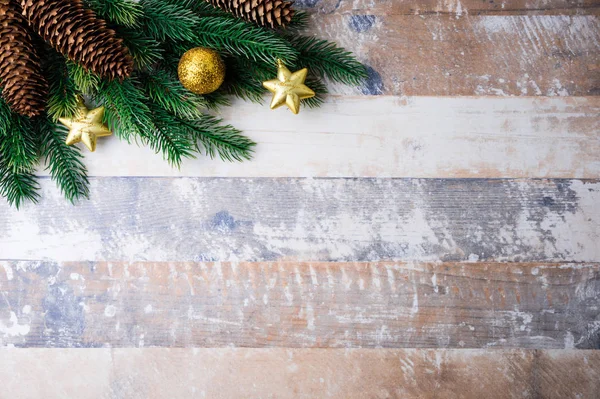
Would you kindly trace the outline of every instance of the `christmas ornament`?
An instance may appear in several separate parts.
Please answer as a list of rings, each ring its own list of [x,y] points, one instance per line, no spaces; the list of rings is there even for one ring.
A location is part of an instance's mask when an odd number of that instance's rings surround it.
[[[178,73],[179,79],[183,86],[194,93],[199,94],[208,94],[217,90],[223,82],[225,77],[225,65],[219,53],[211,49],[201,47],[197,47],[186,52],[181,58],[178,67]]]
[[[75,62],[79,63],[85,68],[107,79],[124,78],[129,77],[133,69],[133,60],[123,43],[122,39],[117,38],[115,32],[107,27],[105,21],[97,17],[94,12],[84,7],[82,0],[21,0],[22,12],[32,28],[49,44],[53,46],[56,50]]]
[[[293,73],[286,67],[281,60],[278,60],[278,70],[277,79],[275,79],[263,82],[263,86],[268,90],[274,94],[270,106],[271,109],[275,109],[285,104],[295,114],[299,114],[300,100],[310,98],[315,96],[315,92],[309,88],[304,84],[308,71],[307,67]]]
[[[72,118],[60,118],[59,121],[70,129],[70,131],[66,140],[66,144],[70,146],[82,141],[90,151],[94,152],[96,148],[97,137],[112,136],[112,132],[103,123],[105,108],[101,107],[90,110],[86,107],[82,99],[79,97],[78,111]]]
[[[18,7],[12,0],[0,0],[0,81],[3,86],[2,93],[4,98],[12,110],[21,115],[32,117],[40,115],[44,111],[48,88],[48,83],[43,76],[39,58],[32,43],[32,37],[26,21],[22,16]]]
[[[237,17],[259,25],[272,28],[283,27],[290,23],[294,14],[292,7],[292,2],[277,0],[206,0],[213,5],[230,13]]]
[[[200,154],[228,161],[250,161],[256,144],[239,130],[206,112],[206,107],[215,108],[228,104],[228,95],[251,101],[261,102],[266,87],[274,93],[272,108],[285,103],[297,114],[301,99],[326,93],[321,77],[339,83],[358,85],[367,77],[366,69],[348,52],[332,43],[313,36],[306,37],[298,34],[307,18],[305,12],[292,10],[291,2],[282,0],[100,0],[0,0],[0,169],[0,195],[17,208],[27,200],[35,201],[38,197],[35,171],[41,160],[46,163],[50,174],[67,199],[71,201],[88,197],[89,187],[86,168],[76,143],[83,142],[91,151],[95,150],[97,139],[118,131],[120,139],[142,143],[161,155],[170,164],[179,167],[186,158],[193,158]],[[265,64],[278,59],[290,59],[311,69],[311,90],[304,83],[307,69],[292,73],[279,61],[278,79],[257,86],[256,76],[265,74]],[[225,67],[218,53],[227,54],[228,80],[219,90],[208,96],[192,95],[191,91],[209,94],[224,83]],[[173,68],[172,55],[197,46],[180,59],[179,81]],[[102,107],[90,111],[81,100],[82,92],[92,96]],[[303,102],[308,106],[317,106],[324,100],[316,96]],[[66,144],[63,129],[57,129],[57,120],[69,127]]]

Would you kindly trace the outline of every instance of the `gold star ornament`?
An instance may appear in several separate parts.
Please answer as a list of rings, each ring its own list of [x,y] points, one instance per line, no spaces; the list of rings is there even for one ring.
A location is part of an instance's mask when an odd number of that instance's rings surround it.
[[[293,73],[286,67],[281,60],[277,60],[278,70],[277,79],[275,79],[263,82],[263,86],[268,90],[274,94],[271,103],[270,108],[275,109],[285,104],[294,114],[298,114],[300,107],[300,100],[313,97],[316,93],[304,84],[308,71],[307,67]]]
[[[70,146],[82,141],[90,151],[94,152],[96,148],[97,137],[103,137],[113,135],[107,126],[102,123],[105,110],[103,106],[92,110],[88,109],[84,104],[83,99],[79,98],[78,106],[78,110],[74,116],[69,118],[58,118],[61,123],[70,129],[69,133],[66,140],[66,144]]]

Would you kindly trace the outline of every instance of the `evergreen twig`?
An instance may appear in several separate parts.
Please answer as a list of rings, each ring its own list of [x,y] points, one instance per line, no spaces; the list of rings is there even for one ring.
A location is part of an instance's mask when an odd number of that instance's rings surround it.
[[[18,209],[27,200],[37,202],[39,198],[37,191],[39,187],[33,172],[37,162],[37,148],[39,144],[28,118],[12,113],[5,101],[0,99],[0,195],[6,198],[9,203]]]
[[[57,184],[66,198],[73,203],[77,200],[89,197],[89,182],[87,176],[87,171],[82,161],[83,157],[78,147],[74,146],[68,146],[65,142],[69,130],[63,125],[53,123],[47,119],[41,118],[37,122],[37,129],[40,134],[41,146],[40,150],[41,156],[45,158],[48,165],[46,169],[50,171],[52,178]]]
[[[105,19],[113,23],[129,27],[135,27],[139,26],[139,20],[142,15],[142,9],[139,3],[131,0],[85,0],[86,5],[100,16]]]
[[[56,121],[60,118],[73,116],[77,112],[78,98],[78,88],[74,81],[70,75],[66,60],[64,57],[52,50],[47,51],[48,60],[47,71],[49,78],[49,96],[47,108],[48,110],[48,115],[52,120]]]
[[[68,61],[67,66],[68,72],[71,79],[74,83],[77,88],[82,94],[90,96],[94,96],[98,91],[100,86],[101,80],[98,76],[91,72],[85,70],[81,65]]]
[[[352,54],[344,49],[339,47],[334,43],[314,37],[310,37],[295,35],[286,35],[289,41],[300,53],[296,63],[296,67],[308,67],[311,72],[321,77],[327,77],[338,82],[351,85],[360,85],[367,76],[367,72],[365,66],[356,60]]]
[[[133,77],[122,82],[115,81],[107,82],[102,82],[98,94],[105,107],[105,121],[111,130],[119,137],[131,142],[132,137],[135,139],[141,138],[143,142],[147,142],[151,134],[155,129],[152,119],[151,113],[146,103],[146,97],[144,92],[139,88],[137,80]]]
[[[208,103],[202,96],[196,95],[185,89],[177,79],[173,75],[166,71],[162,70],[154,70],[141,75],[142,82],[149,97],[166,110],[180,117],[192,119],[201,115],[201,108],[205,108]]]

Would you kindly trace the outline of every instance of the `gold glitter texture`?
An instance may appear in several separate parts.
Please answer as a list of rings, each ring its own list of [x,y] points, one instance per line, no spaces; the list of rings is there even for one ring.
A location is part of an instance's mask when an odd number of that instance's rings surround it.
[[[218,52],[207,48],[197,47],[186,52],[181,58],[178,67],[178,72],[179,80],[185,88],[196,94],[206,94],[211,93],[218,89],[224,81],[225,75],[225,65]]]

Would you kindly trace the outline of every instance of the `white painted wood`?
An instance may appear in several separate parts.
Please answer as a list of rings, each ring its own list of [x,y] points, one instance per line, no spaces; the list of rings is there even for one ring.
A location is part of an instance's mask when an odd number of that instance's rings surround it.
[[[2,383],[1,398],[20,399],[62,399],[66,398],[89,399],[139,399],[182,398],[251,399],[262,398],[299,399],[330,398],[343,399],[386,398],[417,399],[434,398],[497,399],[518,398],[577,399],[598,399],[600,351],[535,351],[517,350],[505,351],[465,350],[355,350],[337,349],[319,350],[265,349],[169,349],[165,348],[121,349],[100,348],[96,349],[22,349],[0,350],[0,379]]]
[[[599,262],[600,256],[600,181],[520,179],[391,179],[218,178],[99,178],[91,180],[91,200],[72,207],[49,179],[41,180],[42,199],[38,205],[28,204],[20,211],[0,202],[0,260],[31,260],[48,259],[68,261],[104,260],[203,261],[263,261],[286,260],[311,261],[371,261],[375,260],[430,261],[554,261]]]
[[[240,164],[202,158],[185,161],[181,170],[174,169],[148,148],[128,145],[114,137],[100,139],[96,153],[86,153],[85,161],[91,176],[217,176],[240,177],[437,177],[525,177],[596,178],[600,176],[600,98],[533,98],[413,97],[331,97],[320,110],[304,109],[298,117],[283,109],[272,111],[266,106],[235,101],[232,107],[222,109],[222,115],[226,121],[241,129],[258,143],[254,160]]]

